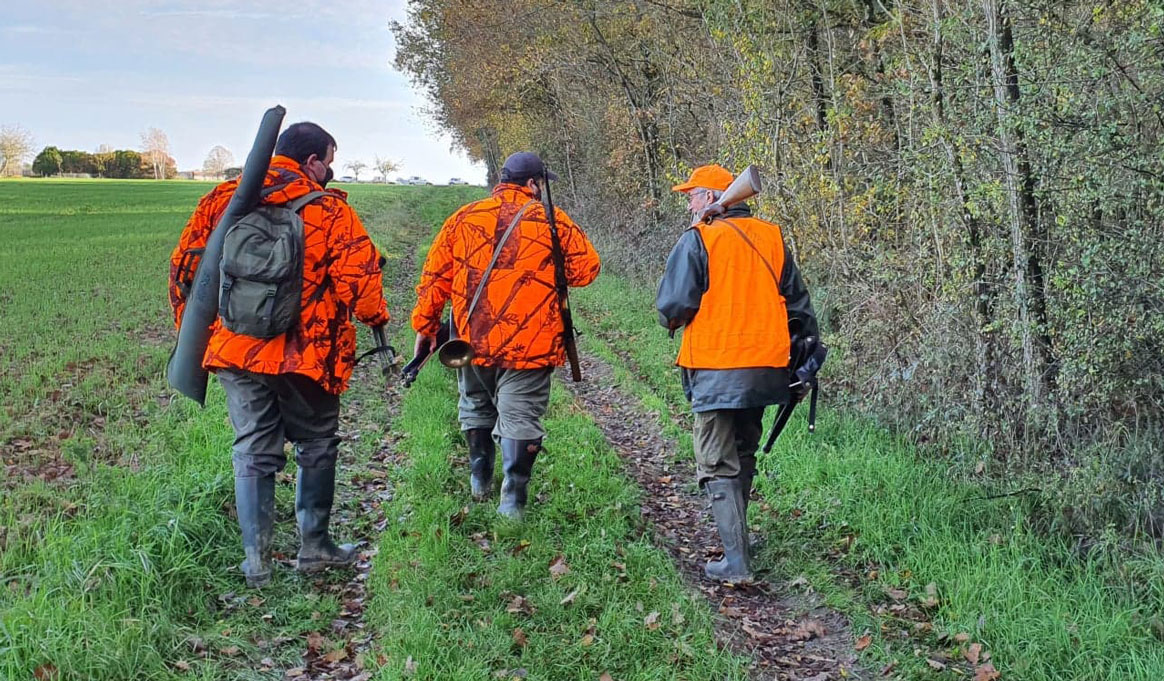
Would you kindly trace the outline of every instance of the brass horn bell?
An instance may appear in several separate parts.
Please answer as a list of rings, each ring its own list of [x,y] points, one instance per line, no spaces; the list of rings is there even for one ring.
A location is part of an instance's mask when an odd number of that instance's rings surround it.
[[[475,355],[474,351],[470,343],[464,340],[457,338],[451,338],[439,347],[438,352],[438,359],[445,366],[454,369],[459,369],[468,366]]]

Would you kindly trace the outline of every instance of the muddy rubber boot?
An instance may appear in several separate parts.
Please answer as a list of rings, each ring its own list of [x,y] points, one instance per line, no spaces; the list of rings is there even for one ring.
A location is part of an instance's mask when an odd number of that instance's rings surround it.
[[[752,533],[747,524],[747,512],[750,502],[750,497],[757,468],[756,457],[741,457],[741,471],[739,475],[741,482],[741,488],[743,504],[743,519],[748,539],[750,556],[755,556],[765,545],[765,539],[758,533]]]
[[[520,521],[523,517],[528,495],[528,485],[536,456],[541,449],[540,440],[517,440],[502,438],[501,443],[504,476],[501,491],[498,514]]]
[[[750,582],[753,577],[750,566],[747,530],[743,515],[744,505],[742,491],[742,481],[738,478],[715,478],[705,484],[720,537],[724,547],[724,556],[722,560],[709,562],[705,567],[705,574],[711,579],[736,583]]]
[[[258,477],[235,477],[236,509],[241,533],[245,557],[240,567],[249,588],[259,588],[269,583],[271,576],[271,549],[274,522],[275,478],[271,475]]]
[[[489,497],[492,493],[493,478],[496,448],[490,429],[486,428],[478,428],[465,431],[465,436],[468,444],[471,475],[470,479],[472,496],[474,500],[481,501]]]
[[[353,563],[356,557],[355,547],[350,544],[336,545],[329,535],[329,526],[335,486],[335,468],[317,469],[299,468],[296,493],[296,516],[301,539],[301,547],[298,554],[297,569],[302,572],[314,572],[335,566],[347,566]]]

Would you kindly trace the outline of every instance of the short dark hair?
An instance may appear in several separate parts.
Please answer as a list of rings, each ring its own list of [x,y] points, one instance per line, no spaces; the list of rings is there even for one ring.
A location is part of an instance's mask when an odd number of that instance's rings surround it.
[[[304,162],[313,154],[322,160],[327,156],[328,147],[337,148],[334,137],[317,124],[305,121],[292,124],[280,134],[275,149],[275,154],[288,157],[300,163]]]

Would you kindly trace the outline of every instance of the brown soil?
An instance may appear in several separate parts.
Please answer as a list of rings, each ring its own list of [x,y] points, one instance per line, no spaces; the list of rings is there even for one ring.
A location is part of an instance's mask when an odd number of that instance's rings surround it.
[[[575,384],[563,373],[564,383],[603,430],[607,440],[624,460],[628,472],[643,490],[642,515],[652,526],[658,544],[670,553],[686,580],[706,597],[710,606],[720,615],[717,619],[717,636],[722,644],[755,660],[751,668],[753,678],[769,680],[821,681],[846,678],[871,678],[858,667],[852,632],[845,617],[820,605],[814,595],[801,592],[793,585],[766,580],[761,572],[756,583],[748,586],[730,585],[708,580],[702,571],[707,559],[720,557],[722,550],[704,497],[692,485],[693,461],[674,465],[677,444],[663,435],[657,416],[638,408],[638,400],[617,388],[611,368],[596,357],[583,357],[584,382]]]

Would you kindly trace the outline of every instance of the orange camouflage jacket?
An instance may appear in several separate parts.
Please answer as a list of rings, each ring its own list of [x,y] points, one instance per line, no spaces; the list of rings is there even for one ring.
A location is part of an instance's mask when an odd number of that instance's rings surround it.
[[[297,373],[311,378],[333,395],[345,391],[355,359],[356,338],[351,316],[372,327],[390,319],[382,291],[382,259],[355,212],[346,204],[346,193],[331,188],[329,195],[313,201],[300,211],[304,221],[304,276],[299,327],[272,339],[261,339],[234,333],[216,319],[202,364],[206,369],[231,368],[266,374]],[[203,198],[185,228],[170,260],[170,298],[176,325],[180,325],[190,283],[197,266],[197,250],[203,248],[237,186],[237,179],[222,183]],[[264,187],[283,186],[263,199],[263,203],[284,203],[321,188],[302,173],[298,163],[288,157],[274,156]]]
[[[445,222],[429,251],[417,291],[418,300],[412,314],[412,326],[419,334],[436,335],[445,303],[451,300],[457,335],[471,343],[475,353],[474,363],[483,366],[523,369],[562,365],[565,361],[560,310],[556,292],[550,232],[543,205],[523,186],[501,183],[493,189],[491,197],[463,206]],[[584,232],[559,208],[554,211],[564,255],[567,284],[576,287],[589,285],[599,274],[600,259]],[[522,206],[527,209],[503,247],[471,318],[467,319],[468,308],[499,241]]]

